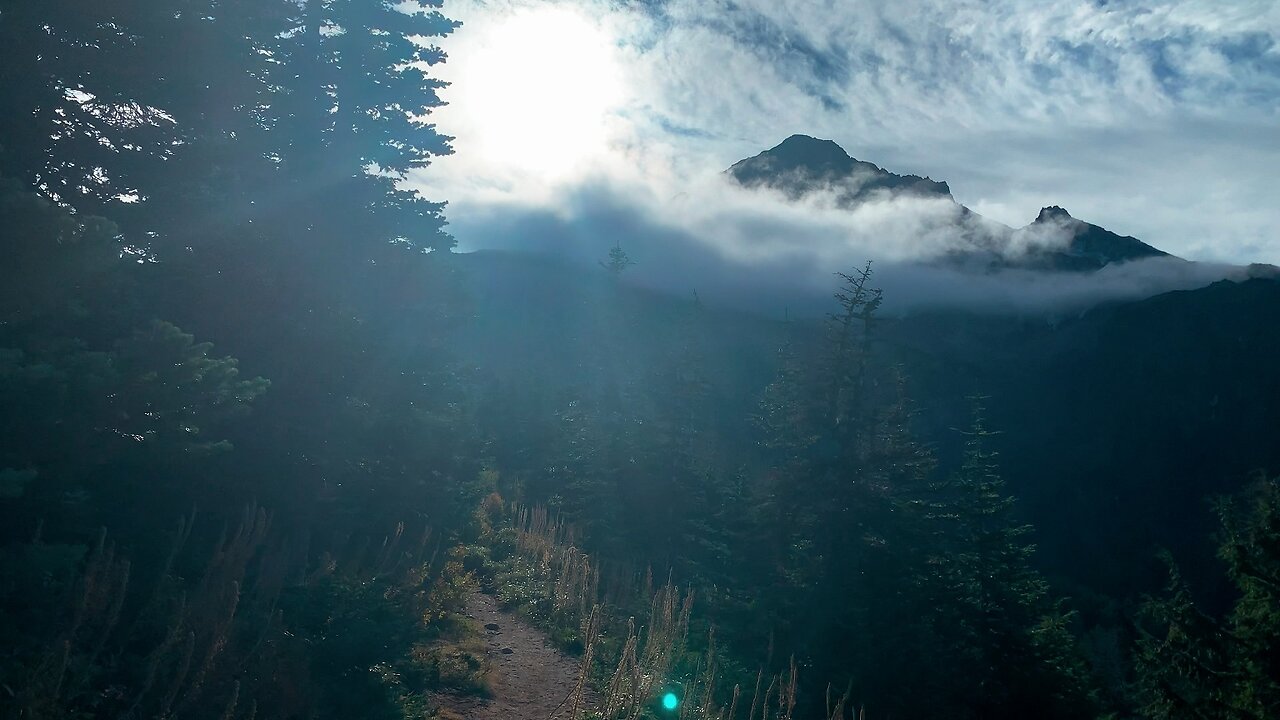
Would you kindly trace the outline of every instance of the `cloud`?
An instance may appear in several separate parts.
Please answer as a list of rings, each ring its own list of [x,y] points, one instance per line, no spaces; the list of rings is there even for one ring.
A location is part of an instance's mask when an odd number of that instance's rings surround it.
[[[1280,208],[1274,201],[1274,170],[1280,158],[1280,7],[1271,2],[1041,2],[1030,0],[877,3],[780,0],[667,0],[623,5],[596,0],[565,2],[455,0],[446,9],[466,23],[447,44],[451,61],[442,72],[459,83],[442,94],[453,104],[434,119],[445,132],[458,136],[458,155],[439,161],[421,180],[430,196],[452,201],[449,213],[462,246],[539,244],[529,229],[510,223],[517,215],[574,228],[606,229],[603,218],[647,212],[630,224],[699,247],[698,253],[740,264],[766,257],[791,269],[848,263],[876,237],[891,237],[891,246],[875,248],[886,261],[930,253],[950,240],[934,226],[947,208],[870,206],[851,217],[821,211],[820,201],[799,207],[721,194],[713,188],[717,171],[798,131],[836,140],[854,155],[898,172],[946,179],[961,202],[998,221],[1023,226],[1045,205],[1062,205],[1078,217],[1195,260],[1280,262]],[[607,141],[580,159],[572,173],[549,179],[516,167],[478,164],[471,153],[465,67],[491,29],[516,14],[548,7],[576,14],[612,40],[617,84],[625,90],[609,110]],[[650,195],[608,204],[616,192]],[[501,237],[483,219],[505,224]]]
[[[461,249],[502,249],[561,256],[595,273],[611,247],[619,244],[636,263],[624,276],[627,283],[674,294],[695,292],[708,301],[773,315],[822,313],[829,309],[834,273],[873,260],[878,284],[886,290],[888,312],[944,306],[999,312],[1072,312],[1109,299],[1142,297],[1174,289],[1195,288],[1240,272],[1237,268],[1161,258],[1108,266],[1095,273],[1044,273],[1016,270],[993,273],[965,271],[944,260],[949,251],[974,248],[961,231],[962,208],[944,198],[878,196],[850,210],[840,207],[837,188],[793,201],[774,191],[742,189],[719,176],[678,189],[657,185],[616,184],[604,176],[566,189],[554,201],[490,203],[463,206],[454,211],[459,237],[469,238]],[[1028,246],[1059,246],[1066,242],[1066,228],[1049,223],[1016,239]]]

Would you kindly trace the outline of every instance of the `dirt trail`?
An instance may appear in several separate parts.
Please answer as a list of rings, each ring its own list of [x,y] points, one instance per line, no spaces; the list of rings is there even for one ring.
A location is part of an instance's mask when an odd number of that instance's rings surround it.
[[[567,720],[572,700],[570,696],[580,676],[581,665],[578,660],[565,655],[555,648],[545,634],[514,615],[499,610],[493,596],[474,592],[467,601],[467,612],[485,635],[487,659],[491,667],[490,675],[493,699],[444,695],[435,698],[441,707],[469,720]],[[590,708],[598,703],[599,697],[588,688],[584,694],[584,706]]]

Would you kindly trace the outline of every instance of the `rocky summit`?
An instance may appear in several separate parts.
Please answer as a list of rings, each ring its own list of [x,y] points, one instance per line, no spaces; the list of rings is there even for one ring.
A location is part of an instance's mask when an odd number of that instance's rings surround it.
[[[873,163],[852,157],[834,141],[797,134],[754,156],[735,163],[724,172],[738,184],[751,189],[766,188],[780,192],[794,202],[818,193],[833,193],[837,206],[853,211],[863,204],[891,200],[947,201],[955,206],[955,212],[942,214],[955,229],[955,249],[934,261],[977,272],[997,272],[1008,268],[1060,272],[1092,272],[1109,265],[1145,259],[1174,257],[1133,237],[1122,235],[1073,217],[1060,206],[1045,207],[1031,224],[1017,230],[989,219],[956,202],[947,183],[920,176],[896,174]]]

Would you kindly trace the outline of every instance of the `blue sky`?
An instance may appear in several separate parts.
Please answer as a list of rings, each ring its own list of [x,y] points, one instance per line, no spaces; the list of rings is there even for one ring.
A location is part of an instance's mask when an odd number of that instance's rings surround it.
[[[1042,205],[1061,205],[1079,217],[1194,260],[1280,263],[1280,3],[1247,1],[1173,2],[912,1],[677,0],[641,2],[498,0],[452,0],[443,10],[465,24],[443,44],[451,57],[441,74],[456,84],[442,94],[451,104],[434,118],[441,130],[456,137],[457,155],[440,160],[421,179],[428,194],[451,202],[450,214],[462,247],[490,245],[482,218],[516,207],[568,217],[580,207],[585,187],[614,187],[617,195],[648,197],[646,211],[663,212],[663,198],[678,197],[734,162],[798,132],[836,140],[852,155],[893,170],[947,180],[958,201],[993,219],[1016,227],[1031,222]],[[510,89],[488,90],[503,79],[517,78]],[[534,144],[540,152],[521,157]]]

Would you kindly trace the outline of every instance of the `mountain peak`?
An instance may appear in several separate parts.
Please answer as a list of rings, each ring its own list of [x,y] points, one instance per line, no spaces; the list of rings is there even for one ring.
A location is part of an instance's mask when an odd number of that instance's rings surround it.
[[[1099,226],[1074,218],[1064,208],[1055,205],[1042,208],[1034,222],[1019,232],[1036,231],[1043,225],[1054,224],[1053,232],[1066,231],[1061,246],[1041,249],[1028,255],[1023,262],[1027,267],[1058,270],[1095,270],[1112,263],[1155,257],[1167,257],[1167,254],[1131,236],[1122,236]]]
[[[786,138],[777,146],[772,150],[776,150],[786,147],[802,147],[806,146],[821,147],[831,149],[840,154],[846,154],[843,148],[832,140],[813,137],[802,133],[795,133]]]
[[[767,151],[766,154],[791,161],[799,165],[813,166],[850,164],[854,161],[843,148],[832,140],[817,138],[801,134],[793,134],[781,143]]]
[[[911,175],[897,175],[874,164],[853,158],[836,142],[795,133],[779,144],[755,156],[736,163],[725,172],[746,188],[764,186],[781,190],[796,198],[812,191],[836,189],[848,204],[862,201],[878,191],[950,198],[950,190],[946,183]]]
[[[1073,220],[1073,218],[1066,209],[1055,205],[1055,206],[1042,207],[1034,223],[1040,223],[1052,221]]]

